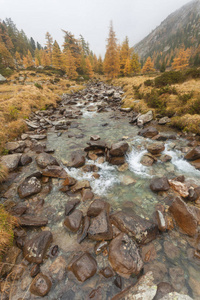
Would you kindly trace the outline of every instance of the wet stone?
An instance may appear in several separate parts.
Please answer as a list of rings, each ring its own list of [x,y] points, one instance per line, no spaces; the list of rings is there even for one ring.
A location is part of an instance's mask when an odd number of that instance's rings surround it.
[[[43,169],[47,167],[49,165],[59,165],[56,159],[50,154],[43,152],[45,153],[40,153],[36,158],[37,165],[41,168],[43,168]]]
[[[9,172],[11,172],[17,169],[18,165],[19,165],[20,159],[22,154],[12,154],[8,155],[5,155],[0,158],[2,163],[7,167]]]
[[[57,280],[58,281],[64,280],[62,279],[64,278],[67,268],[67,264],[65,259],[63,258],[65,257],[59,256],[60,257],[56,258],[54,262],[50,265],[49,269],[49,273],[50,277]]]
[[[171,241],[165,241],[163,245],[164,246],[164,250],[167,257],[173,260],[180,256],[180,251],[178,247],[174,245]]]
[[[108,214],[110,210],[110,204],[103,200],[99,199],[100,200],[96,200],[92,202],[88,209],[87,214],[87,215],[91,217],[95,217],[99,215],[103,210],[106,210]]]
[[[90,218],[87,216],[85,216],[83,220],[82,227],[82,229],[81,234],[80,232],[77,236],[77,242],[80,243],[86,238],[88,233],[88,229],[90,225]]]
[[[32,263],[34,263],[38,264],[42,263],[48,248],[50,245],[53,239],[52,234],[50,231],[44,231],[37,234],[32,238],[30,240],[26,241],[24,246],[23,249],[23,255],[26,260]]]
[[[33,277],[34,277],[40,273],[40,265],[37,264],[33,265],[33,266],[30,271],[30,276]]]
[[[155,155],[160,154],[163,150],[164,152],[165,147],[163,143],[154,143],[147,146],[148,153],[149,152],[153,155]]]
[[[73,211],[76,207],[77,206],[80,204],[80,200],[78,199],[72,199],[74,200],[69,200],[65,206],[65,214],[67,217],[70,213],[74,212]]]
[[[157,289],[156,296],[155,294],[154,300],[159,300],[161,299],[166,295],[174,291],[174,289],[171,284],[170,284],[166,282],[162,282],[158,284]]]
[[[194,148],[186,154],[184,158],[187,160],[192,161],[199,159],[200,159],[200,146],[198,146]]]
[[[191,209],[181,198],[177,197],[173,202],[169,209],[173,216],[176,222],[181,229],[186,233],[191,236],[193,236],[197,233],[198,229],[198,223],[196,217]]]
[[[188,197],[189,195],[188,188],[185,184],[178,181],[172,180],[169,179],[168,181],[170,185],[175,191],[179,193],[179,195],[183,197],[184,198]]]
[[[89,189],[83,189],[82,192],[82,201],[86,201],[91,200],[94,198],[94,193]]]
[[[105,267],[104,269],[100,270],[100,272],[98,272],[106,278],[109,278],[114,276],[115,274],[111,267],[107,266],[109,267]]]
[[[116,156],[119,157],[124,156],[126,153],[129,147],[128,143],[123,141],[113,144],[112,145],[109,153],[111,154],[109,155],[116,157]]]
[[[77,232],[81,225],[82,218],[83,214],[82,211],[78,210],[73,211],[70,215],[65,218],[64,223],[64,224],[67,228],[68,229],[73,232]]]
[[[156,128],[152,127],[148,127],[139,131],[138,135],[140,135],[147,138],[151,138],[159,134],[158,133],[158,132]]]
[[[29,196],[36,194],[40,192],[42,188],[40,181],[35,177],[30,177],[32,178],[27,178],[19,185],[18,190],[19,197],[22,199]]]
[[[41,273],[39,273],[33,280],[30,287],[30,292],[35,295],[41,297],[43,297],[48,294],[51,288],[52,284],[49,278],[45,275]]]
[[[48,220],[45,216],[44,218],[30,215],[24,215],[19,217],[17,218],[19,219],[17,219],[20,226],[33,227],[39,227],[46,226],[48,222]]]
[[[109,246],[109,261],[114,271],[115,271],[121,276],[127,278],[129,278],[132,274],[137,275],[141,270],[143,266],[143,262],[141,258],[137,247],[134,241],[130,238],[129,238],[127,234],[123,233],[120,233],[116,238],[112,240]]]
[[[25,166],[26,165],[27,165],[32,162],[32,158],[28,155],[26,154],[22,154],[21,158],[20,159],[19,165]]]
[[[66,171],[61,167],[56,165],[51,165],[49,166],[48,166],[44,169],[42,171],[42,175],[44,176],[56,178],[61,178],[65,179],[68,175]]]
[[[85,162],[85,153],[82,151],[76,150],[78,151],[74,151],[71,156],[71,162],[69,164],[70,167],[79,168],[83,166],[84,166]]]
[[[69,270],[72,271],[75,276],[79,281],[83,282],[90,278],[90,277],[94,276],[97,270],[97,265],[96,261],[90,253],[86,252],[85,252],[77,258],[74,258],[71,262],[68,267]]]
[[[111,215],[111,221],[120,231],[124,232],[133,237],[134,237],[139,244],[145,244],[155,239],[158,233],[158,229],[157,225],[145,219],[144,219],[133,213],[125,213],[121,211]]]
[[[170,186],[169,187],[168,179],[166,177],[158,178],[160,177],[156,177],[151,180],[150,187],[153,192],[165,191],[169,190]]]
[[[98,255],[103,252],[103,251],[107,249],[108,245],[108,241],[102,241],[100,242],[99,242],[95,245],[94,250],[96,255]]]
[[[88,230],[88,236],[90,239],[99,241],[102,240],[111,240],[113,236],[111,223],[110,222],[108,213],[104,210],[99,214],[99,215],[94,218],[92,218],[90,222],[90,226]]]
[[[72,186],[71,190],[74,194],[75,193],[81,190],[86,188],[90,188],[90,182],[87,180],[80,180],[82,181],[78,181],[75,185]]]

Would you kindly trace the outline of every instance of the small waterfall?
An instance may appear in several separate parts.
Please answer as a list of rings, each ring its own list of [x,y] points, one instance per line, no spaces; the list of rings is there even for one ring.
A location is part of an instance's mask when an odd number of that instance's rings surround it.
[[[133,146],[133,148],[129,154],[128,153],[127,158],[126,160],[129,165],[129,167],[130,171],[140,176],[145,177],[150,177],[150,175],[148,173],[149,169],[150,168],[145,166],[140,163],[142,156],[148,151],[144,150],[136,150]]]

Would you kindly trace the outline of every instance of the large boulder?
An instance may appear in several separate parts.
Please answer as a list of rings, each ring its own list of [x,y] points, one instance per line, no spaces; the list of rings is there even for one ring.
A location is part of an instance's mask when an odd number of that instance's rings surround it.
[[[181,198],[177,197],[173,202],[169,209],[173,216],[175,220],[178,225],[184,232],[190,236],[194,236],[198,231],[198,223],[197,216],[192,208],[193,207],[188,206]]]
[[[79,168],[83,166],[84,166],[85,162],[85,155],[83,151],[81,151],[77,150],[79,151],[74,151],[71,156],[71,162],[69,164],[70,167]]]
[[[47,167],[49,165],[59,165],[56,159],[51,155],[47,153],[43,152],[44,153],[40,153],[36,158],[37,165],[41,168],[43,168],[43,169]]]
[[[68,269],[73,272],[73,273],[79,281],[83,282],[90,278],[90,277],[94,276],[97,270],[97,265],[96,261],[90,253],[86,252],[79,256],[74,258],[73,259],[68,266]]]
[[[148,127],[146,128],[145,128],[139,131],[138,134],[138,135],[148,138],[152,138],[157,135],[158,135],[159,132],[158,132],[156,128],[152,127]]]
[[[153,120],[153,112],[151,111],[149,111],[145,114],[140,115],[137,119],[137,124],[138,126],[142,126],[147,123]]]
[[[6,155],[1,157],[1,162],[7,167],[9,172],[14,171],[18,167],[20,159],[22,154],[9,154],[11,155]]]
[[[76,210],[66,217],[64,221],[64,224],[67,228],[68,229],[73,232],[77,232],[81,225],[83,215],[82,211],[76,209]]]
[[[42,171],[42,175],[44,176],[56,178],[61,178],[65,179],[68,175],[66,171],[60,166],[54,165],[49,165],[44,169]]]
[[[156,142],[158,143],[154,143],[147,146],[147,148],[148,152],[149,152],[153,155],[155,155],[160,154],[163,150],[164,152],[165,147],[163,143],[162,143]]]
[[[44,217],[44,218],[39,217],[30,215],[24,215],[19,217],[18,217],[17,221],[20,226],[33,227],[39,227],[46,226],[48,222],[48,219]]]
[[[112,240],[109,246],[109,261],[112,267],[119,275],[123,277],[128,278],[132,275],[136,275],[139,274],[143,266],[143,262],[141,258],[137,247],[135,243],[128,235],[124,233],[120,233],[117,237]]]
[[[30,286],[30,292],[35,295],[41,297],[43,297],[47,295],[51,288],[52,284],[50,279],[45,275],[41,273],[39,273],[33,280]]]
[[[125,155],[129,147],[128,143],[123,141],[113,144],[112,145],[109,153],[111,156],[120,157]]]
[[[28,177],[19,185],[18,190],[19,197],[22,199],[29,196],[36,194],[40,192],[42,188],[42,186],[39,180],[35,177]]]
[[[165,177],[160,177],[162,178],[156,177],[152,179],[150,183],[150,187],[153,192],[165,191],[169,190],[170,186],[168,182],[168,179]]]
[[[107,158],[108,162],[113,165],[121,165],[125,163],[125,157],[123,156],[119,157],[117,156],[113,157],[115,156],[111,156]]]
[[[91,223],[88,230],[88,237],[93,240],[99,241],[104,240],[111,240],[113,236],[112,227],[112,226],[109,219],[109,214],[105,211],[107,210],[103,210],[99,215],[94,218],[92,218],[90,223]]]
[[[103,210],[107,210],[106,211],[109,215],[110,209],[110,204],[105,201],[102,199],[96,199],[98,200],[94,200],[89,207],[87,213],[87,215],[91,217],[95,217],[99,215]]]
[[[198,146],[194,148],[187,153],[184,158],[187,160],[192,161],[199,159],[200,159],[200,146]]]
[[[50,245],[53,239],[52,233],[49,231],[44,231],[37,234],[32,238],[30,240],[26,241],[24,246],[23,249],[23,254],[26,260],[30,262],[30,263],[34,263],[38,264],[42,263],[48,248]]]
[[[130,236],[134,238],[139,244],[146,244],[151,241],[155,239],[158,233],[158,229],[157,225],[147,220],[140,217],[134,213],[125,213],[122,211],[118,212],[117,212],[112,215],[111,216],[111,223],[115,225],[119,230],[126,233]]]
[[[24,150],[26,146],[26,143],[22,141],[18,142],[10,142],[6,143],[6,148],[9,152],[10,153],[23,153]]]

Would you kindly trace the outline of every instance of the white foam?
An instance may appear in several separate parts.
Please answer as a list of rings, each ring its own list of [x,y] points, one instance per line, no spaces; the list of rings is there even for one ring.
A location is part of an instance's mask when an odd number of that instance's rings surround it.
[[[142,157],[146,152],[146,150],[141,150],[139,151],[133,147],[132,151],[127,155],[127,160],[126,158],[128,165],[129,163],[129,169],[134,173],[143,177],[150,177],[149,173],[148,175],[149,167],[148,168],[140,163]]]
[[[121,182],[116,174],[116,170],[115,167],[111,166],[106,162],[102,164],[99,164],[95,162],[95,165],[99,167],[100,168],[98,172],[99,176],[100,175],[99,179],[96,179],[92,176],[93,172],[84,172],[80,169],[76,168],[69,168],[65,167],[66,172],[72,177],[78,180],[88,180],[95,194],[100,195],[106,195],[111,187],[112,187],[116,184]],[[94,162],[89,160],[85,163],[88,164],[94,164]]]

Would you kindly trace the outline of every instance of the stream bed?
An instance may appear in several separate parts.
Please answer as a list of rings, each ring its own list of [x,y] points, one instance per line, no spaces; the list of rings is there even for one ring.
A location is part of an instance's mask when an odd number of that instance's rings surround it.
[[[86,98],[72,95],[76,104],[70,105],[81,112],[78,118],[72,119],[70,125],[67,130],[57,130],[53,127],[47,130],[46,148],[55,149],[53,156],[61,163],[68,175],[78,180],[88,180],[96,198],[104,198],[111,206],[111,213],[116,211],[133,212],[146,220],[155,221],[154,211],[161,204],[166,205],[165,199],[170,195],[164,192],[160,193],[153,193],[149,187],[151,179],[157,176],[161,177],[166,176],[169,180],[183,174],[187,181],[197,186],[200,185],[200,172],[184,159],[184,151],[188,146],[188,140],[167,126],[157,126],[158,130],[163,133],[176,136],[176,139],[168,139],[165,143],[164,154],[171,156],[171,161],[165,162],[158,161],[148,168],[140,163],[141,159],[146,152],[146,145],[153,141],[138,135],[140,129],[136,126],[129,124],[131,113],[120,112],[118,105],[112,107],[108,104],[104,111],[98,112],[99,102],[94,100],[90,95]],[[159,234],[156,239],[140,248],[142,258],[144,262],[144,272],[153,271],[155,283],[166,282],[170,283],[176,291],[190,296],[194,299],[200,299],[200,260],[194,256],[195,246],[194,240],[175,227],[173,230]],[[99,270],[109,265],[106,252],[95,257],[98,265],[98,271],[94,276],[83,283],[77,281],[74,275],[69,272],[53,272],[51,266],[55,259],[50,254],[40,267],[42,273],[51,275],[53,286],[48,294],[44,299],[55,300],[73,299],[77,300],[88,299],[111,299],[121,291],[114,282],[115,277],[105,278],[99,274]],[[58,245],[59,253],[66,261],[66,266],[74,254],[83,251],[93,252],[95,242],[88,239],[79,244],[76,235],[66,230],[63,225],[65,205],[70,200],[76,198],[82,199],[80,193],[74,195],[59,191],[63,179],[52,178],[52,190],[45,196],[43,207],[38,209],[48,220],[47,230],[51,231],[53,235],[53,245]],[[94,178],[93,172],[85,172],[80,168],[72,168],[67,166],[73,152],[77,150],[83,150],[92,136],[97,135],[109,145],[124,140],[129,144],[129,150],[125,156],[126,166],[122,171],[119,167],[106,162],[100,163],[86,158],[86,165],[95,164],[98,168],[98,178]],[[37,299],[41,298],[30,293],[29,288],[32,279],[29,274],[30,266],[26,263],[27,267],[22,276],[14,285],[11,299]],[[122,278],[122,290],[136,282],[137,277],[131,277],[127,279]],[[88,208],[87,201],[81,201],[79,208],[85,215]],[[24,167],[25,173],[35,168],[35,161],[31,165]],[[30,237],[41,229],[26,229]],[[19,175],[15,181],[19,182],[23,176]],[[19,202],[19,197],[15,195],[13,199]],[[31,201],[26,204],[34,203],[34,199]]]

